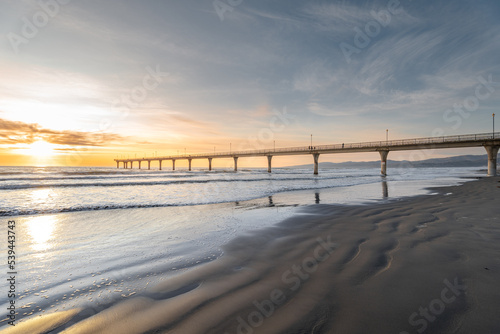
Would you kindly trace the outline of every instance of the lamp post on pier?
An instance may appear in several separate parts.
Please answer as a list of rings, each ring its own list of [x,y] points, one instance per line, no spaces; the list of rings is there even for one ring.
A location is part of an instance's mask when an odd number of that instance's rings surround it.
[[[495,135],[495,113],[492,114],[493,120],[493,131],[492,136],[494,140],[495,138],[494,139]]]

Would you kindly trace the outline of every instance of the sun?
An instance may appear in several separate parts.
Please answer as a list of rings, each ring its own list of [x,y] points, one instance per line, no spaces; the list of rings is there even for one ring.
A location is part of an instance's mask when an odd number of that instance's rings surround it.
[[[29,155],[36,157],[49,157],[53,155],[54,155],[54,151],[55,145],[54,145],[42,140],[39,140],[35,142],[31,144],[30,144],[26,152]]]

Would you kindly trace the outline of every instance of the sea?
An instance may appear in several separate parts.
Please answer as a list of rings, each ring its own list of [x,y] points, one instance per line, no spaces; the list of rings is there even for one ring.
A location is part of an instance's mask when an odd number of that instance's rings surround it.
[[[237,172],[228,169],[167,171],[92,167],[0,167],[0,215],[2,238],[15,243],[2,242],[0,253],[6,260],[8,255],[14,256],[15,264],[10,268],[5,265],[0,282],[0,307],[3,311],[0,320],[0,330],[10,328],[7,308],[15,301],[15,323],[23,322],[41,315],[78,308],[90,316],[120,301],[147,293],[148,289],[180,273],[218,258],[224,254],[224,245],[236,238],[258,232],[295,215],[308,214],[302,209],[316,205],[365,205],[396,201],[409,196],[425,195],[432,196],[433,190],[428,188],[457,185],[485,174],[484,170],[476,168],[389,168],[389,176],[381,177],[378,169],[320,169],[319,175],[313,175],[312,169],[275,168],[271,174],[265,169],[244,169]],[[14,272],[15,284],[9,281],[7,272]],[[7,297],[13,285],[15,298]],[[8,239],[8,234],[16,237]]]

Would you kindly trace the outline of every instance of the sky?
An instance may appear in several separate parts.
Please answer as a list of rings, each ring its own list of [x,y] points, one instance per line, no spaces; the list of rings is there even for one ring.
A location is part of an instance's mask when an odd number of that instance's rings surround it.
[[[396,139],[492,132],[493,114],[500,109],[500,3],[496,0],[385,0],[381,1],[209,0],[80,1],[76,0],[1,0],[0,8],[0,165],[115,166],[114,158],[273,148],[310,145],[311,137],[314,145],[385,140],[387,129],[390,139]],[[483,148],[432,151],[417,155],[408,152],[391,152],[389,159],[404,160],[467,154],[486,154]],[[376,153],[362,154],[322,155],[321,161],[359,161],[380,159]],[[311,156],[273,158],[275,166],[312,163]],[[263,158],[240,159],[240,166],[266,166],[267,160]],[[215,167],[233,162],[213,160]],[[201,167],[206,162],[193,162]]]

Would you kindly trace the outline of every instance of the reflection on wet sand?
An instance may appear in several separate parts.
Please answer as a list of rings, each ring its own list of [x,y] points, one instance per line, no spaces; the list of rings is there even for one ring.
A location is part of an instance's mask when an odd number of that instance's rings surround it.
[[[52,245],[53,234],[56,228],[57,222],[57,216],[38,216],[26,221],[27,227],[28,232],[33,242],[31,244],[34,251],[41,252],[49,249]]]
[[[389,182],[384,179],[383,179],[381,183],[382,189],[382,198],[385,199],[389,198],[389,185],[388,187]],[[268,196],[268,202],[265,206],[271,207],[280,206],[286,206],[286,204],[281,204],[273,199],[273,196]],[[321,192],[322,191],[318,190],[314,192],[314,199],[311,203],[317,204],[321,204],[322,199],[321,198]],[[328,202],[328,200],[323,203],[324,204],[334,204],[336,203]],[[240,203],[239,202],[235,202],[235,203],[237,207]]]

